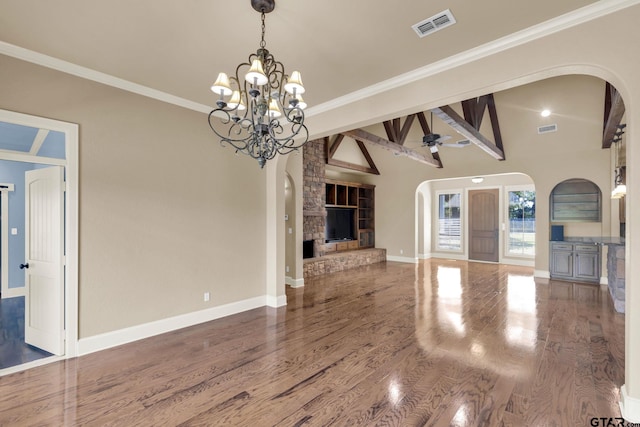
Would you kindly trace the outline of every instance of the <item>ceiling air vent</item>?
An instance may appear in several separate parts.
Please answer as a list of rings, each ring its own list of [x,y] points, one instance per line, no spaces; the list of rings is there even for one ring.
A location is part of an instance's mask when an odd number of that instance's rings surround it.
[[[538,127],[538,134],[541,134],[555,132],[557,131],[557,124],[553,124],[549,125],[546,125]]]
[[[424,37],[446,27],[447,27],[456,23],[456,21],[454,17],[449,9],[444,11],[420,22],[412,26],[414,30],[420,37]]]

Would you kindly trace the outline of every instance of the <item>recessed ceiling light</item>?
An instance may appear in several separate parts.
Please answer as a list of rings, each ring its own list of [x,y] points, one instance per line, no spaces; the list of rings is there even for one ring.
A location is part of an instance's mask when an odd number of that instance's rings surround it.
[[[542,110],[540,114],[542,117],[546,117],[550,116],[551,112],[549,109],[546,109]]]

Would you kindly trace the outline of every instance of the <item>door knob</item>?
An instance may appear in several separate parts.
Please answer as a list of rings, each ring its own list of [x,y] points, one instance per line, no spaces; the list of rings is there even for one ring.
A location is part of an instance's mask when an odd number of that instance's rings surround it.
[[[27,263],[25,264],[20,264],[19,268],[22,269],[29,268],[29,264]]]

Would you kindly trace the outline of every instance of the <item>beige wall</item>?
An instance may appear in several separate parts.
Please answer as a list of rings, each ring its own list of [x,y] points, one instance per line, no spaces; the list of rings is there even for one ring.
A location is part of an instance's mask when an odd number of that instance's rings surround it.
[[[209,129],[204,115],[5,57],[0,55],[0,108],[80,124],[79,262],[79,329],[81,338],[241,300],[265,295],[264,173],[252,159],[235,157],[230,149],[221,148]],[[211,292],[211,300],[205,303],[203,299],[204,292]]]
[[[640,100],[640,79],[636,78],[640,65],[640,57],[633,55],[640,40],[637,23],[640,19],[640,6],[634,5],[623,10],[573,26],[559,29],[541,38],[516,42],[496,50],[489,55],[473,57],[466,61],[456,58],[438,64],[413,78],[407,76],[401,85],[386,89],[382,85],[367,94],[345,98],[345,102],[330,109],[318,108],[319,113],[309,117],[308,124],[315,138],[354,128],[365,127],[389,119],[478,96],[557,76],[581,74],[591,75],[610,82],[621,92],[626,106],[627,138],[627,212],[635,212],[640,206],[640,173],[631,165],[640,163],[640,150],[635,143],[639,119],[637,105]],[[506,141],[507,161],[498,163],[487,155],[477,157],[477,162],[461,161],[450,166],[447,162],[441,173],[442,177],[450,177],[522,171],[533,179],[540,202],[547,200],[547,206],[538,205],[539,212],[548,210],[548,195],[555,184],[564,179],[579,176],[591,179],[601,187],[605,195],[610,189],[611,174],[608,155],[595,144],[576,136],[571,141],[584,147],[579,154],[562,146],[549,146],[556,155],[542,156],[539,144],[523,146],[519,156],[514,156],[511,146],[515,141]],[[392,255],[411,247],[416,233],[414,215],[414,193],[420,182],[435,178],[436,171],[404,158],[382,155],[381,150],[372,148],[371,153],[386,180],[366,178],[377,185],[376,196],[384,205],[376,213],[377,244],[386,247]],[[640,268],[627,261],[626,361],[640,360],[640,309]],[[640,255],[640,227],[628,216],[627,229],[626,260]],[[626,367],[625,378],[628,395],[640,400],[640,363],[629,363]],[[539,251],[536,257],[536,268],[548,269],[548,249]],[[538,248],[545,249],[548,236],[540,233],[536,242]],[[608,225],[611,206],[603,205],[604,223]],[[611,229],[610,225],[597,228],[607,235]],[[501,123],[509,124],[503,113],[499,111]],[[541,229],[548,228],[548,222],[542,222],[537,225]]]

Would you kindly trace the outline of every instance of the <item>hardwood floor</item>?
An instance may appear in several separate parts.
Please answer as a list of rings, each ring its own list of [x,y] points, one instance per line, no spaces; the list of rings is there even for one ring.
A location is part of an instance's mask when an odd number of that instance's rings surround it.
[[[389,262],[305,280],[305,288],[287,289],[288,305],[280,309],[262,308],[64,362],[59,362],[0,378],[0,425],[171,425],[350,426],[354,425],[501,426],[588,426],[590,417],[619,417],[618,390],[624,378],[624,316],[615,312],[605,291],[598,286],[560,282],[534,284],[530,268],[450,261],[426,260],[416,265]]]
[[[7,368],[51,356],[52,354],[45,351],[29,345],[25,343],[25,327],[24,323],[25,315],[25,297],[19,297],[0,299],[0,369]]]

